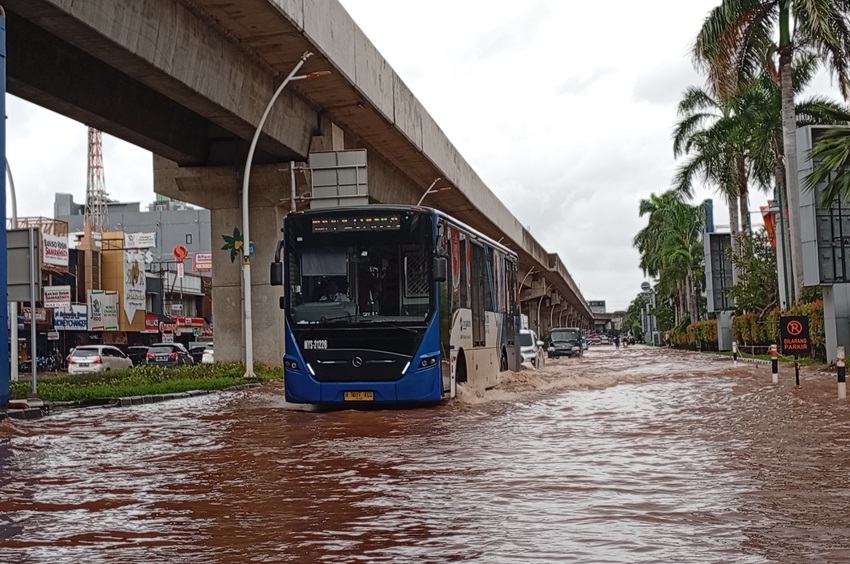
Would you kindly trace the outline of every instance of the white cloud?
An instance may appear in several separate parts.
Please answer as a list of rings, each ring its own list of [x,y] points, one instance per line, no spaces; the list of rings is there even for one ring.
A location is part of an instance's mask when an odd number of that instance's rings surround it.
[[[353,17],[481,177],[548,250],[559,253],[587,299],[606,299],[609,309],[624,308],[637,292],[643,277],[630,241],[646,220],[637,215],[639,200],[668,188],[675,168],[670,139],[678,97],[685,87],[701,81],[690,65],[689,49],[702,20],[718,0],[614,0],[608,2],[473,0],[437,0],[401,3],[396,0],[340,0]],[[9,156],[18,186],[21,215],[52,215],[53,192],[71,192],[82,202],[86,184],[86,127],[10,96],[8,108]],[[104,135],[104,158],[107,189],[114,199],[147,201],[153,198],[150,154]],[[724,204],[715,197],[716,224],[728,223]],[[827,78],[819,77],[814,90],[835,94]],[[756,210],[767,198],[760,194],[752,196],[751,208]],[[712,194],[704,189],[696,191],[697,202]]]

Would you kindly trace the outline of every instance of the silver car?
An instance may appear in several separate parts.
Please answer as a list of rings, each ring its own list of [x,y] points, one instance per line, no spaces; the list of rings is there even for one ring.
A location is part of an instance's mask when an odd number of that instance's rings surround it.
[[[86,345],[75,348],[68,358],[68,373],[73,374],[97,372],[109,370],[119,370],[129,368],[133,366],[131,359],[116,347],[108,345]]]

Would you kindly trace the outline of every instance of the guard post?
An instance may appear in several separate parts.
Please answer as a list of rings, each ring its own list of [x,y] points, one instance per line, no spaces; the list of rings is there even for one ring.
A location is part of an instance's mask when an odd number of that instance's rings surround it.
[[[772,376],[772,384],[778,384],[778,348],[776,344],[772,344],[770,347],[771,362]]]
[[[845,351],[844,346],[838,346],[836,354],[837,379],[838,395],[838,399],[846,399],[846,384]]]

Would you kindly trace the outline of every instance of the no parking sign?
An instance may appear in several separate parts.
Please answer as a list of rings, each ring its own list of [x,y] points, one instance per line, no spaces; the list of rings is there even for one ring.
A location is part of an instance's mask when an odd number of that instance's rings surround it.
[[[808,316],[784,316],[780,318],[780,337],[782,354],[786,355],[809,356],[811,348],[810,344],[809,323]]]

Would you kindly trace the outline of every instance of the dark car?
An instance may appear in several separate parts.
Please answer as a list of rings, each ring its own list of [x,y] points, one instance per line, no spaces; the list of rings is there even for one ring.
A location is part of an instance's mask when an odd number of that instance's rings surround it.
[[[185,346],[179,343],[159,343],[150,346],[146,354],[146,364],[154,366],[176,367],[185,366],[190,366],[194,364],[193,360]]]
[[[195,342],[193,343],[189,343],[188,348],[190,354],[193,360],[194,364],[200,364],[202,361],[204,350],[213,345],[212,343],[204,342]]]
[[[576,356],[581,357],[583,353],[581,329],[573,327],[568,328],[555,328],[550,331],[548,343],[548,357],[553,358],[563,356],[571,357]]]
[[[132,360],[134,366],[143,365],[146,361],[146,355],[148,351],[149,347],[145,346],[129,346],[124,349],[124,353]]]

